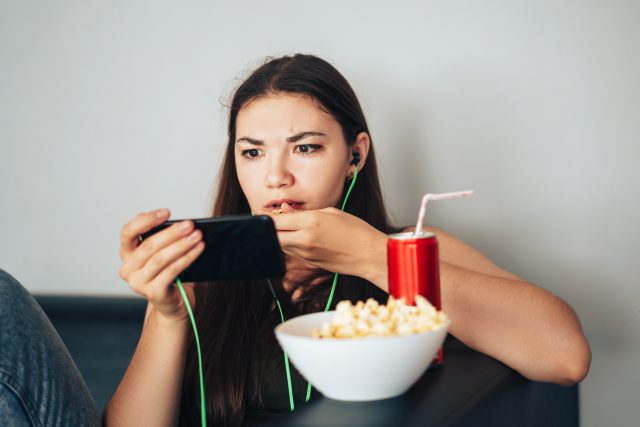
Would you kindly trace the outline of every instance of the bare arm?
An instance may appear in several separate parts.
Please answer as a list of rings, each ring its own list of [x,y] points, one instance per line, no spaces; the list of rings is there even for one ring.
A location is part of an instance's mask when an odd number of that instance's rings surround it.
[[[441,262],[441,286],[443,310],[452,318],[451,333],[472,348],[487,354],[505,363],[532,380],[552,382],[567,385],[575,384],[585,377],[590,366],[591,353],[577,317],[569,305],[548,291],[525,281],[498,267],[482,254],[462,241],[438,229],[428,229],[436,233],[439,243]],[[388,291],[386,263],[386,241],[381,240],[380,245],[370,245],[367,254],[370,261],[363,276],[384,290]]]
[[[503,361],[530,379],[566,384],[578,383],[586,374],[589,368],[591,353],[574,311],[563,301],[544,289],[527,282],[500,268],[479,252],[461,240],[437,229],[428,229],[438,236],[441,264],[441,291],[443,308],[452,319],[451,333],[471,347]],[[312,211],[296,212],[274,217],[281,245],[286,254],[297,257],[314,266],[330,271],[362,277],[388,292],[387,236],[361,219],[333,208]]]
[[[201,232],[189,221],[177,223],[151,236],[140,244],[138,236],[167,220],[170,214],[166,208],[151,212],[141,213],[122,228],[120,254],[122,262],[119,274],[134,291],[149,300],[142,333],[134,355],[125,375],[105,411],[103,422],[106,426],[177,426],[180,410],[180,401],[185,364],[186,346],[190,324],[187,310],[181,295],[173,281],[204,249]],[[191,306],[196,306],[194,283],[184,283],[183,287]]]
[[[180,397],[185,363],[186,345],[189,324],[185,321],[177,322],[169,322],[163,319],[152,306],[148,305],[143,331],[134,355],[124,377],[106,408],[103,421],[105,426],[177,426],[180,407]]]
[[[452,319],[451,333],[472,348],[492,356],[510,366],[529,379],[568,385],[581,381],[587,374],[590,362],[590,350],[576,315],[569,305],[546,290],[521,280],[485,275],[442,261],[441,266],[443,308]]]

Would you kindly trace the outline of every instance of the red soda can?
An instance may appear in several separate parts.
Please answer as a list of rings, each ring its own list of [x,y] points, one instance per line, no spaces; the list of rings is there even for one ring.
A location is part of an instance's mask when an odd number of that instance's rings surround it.
[[[417,235],[407,232],[388,235],[387,249],[389,294],[397,299],[404,298],[407,304],[415,305],[415,296],[419,294],[427,299],[436,309],[441,310],[438,242],[434,233],[423,231]],[[443,361],[443,353],[441,347],[434,359],[433,365],[440,365]]]

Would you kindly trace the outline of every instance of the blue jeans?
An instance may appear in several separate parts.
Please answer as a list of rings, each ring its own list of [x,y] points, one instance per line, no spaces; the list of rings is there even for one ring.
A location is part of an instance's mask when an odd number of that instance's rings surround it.
[[[55,329],[38,304],[25,288],[6,272],[0,269],[0,426],[101,426],[100,415],[88,389],[69,353]]]

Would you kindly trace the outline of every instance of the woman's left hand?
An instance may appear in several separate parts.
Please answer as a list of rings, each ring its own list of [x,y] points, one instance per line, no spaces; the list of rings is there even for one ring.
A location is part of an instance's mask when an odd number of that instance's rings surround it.
[[[320,210],[296,211],[272,216],[274,221],[281,247],[285,254],[299,258],[315,266],[328,271],[361,277],[373,282],[386,278],[386,246],[387,236],[361,219],[335,208],[325,208]]]

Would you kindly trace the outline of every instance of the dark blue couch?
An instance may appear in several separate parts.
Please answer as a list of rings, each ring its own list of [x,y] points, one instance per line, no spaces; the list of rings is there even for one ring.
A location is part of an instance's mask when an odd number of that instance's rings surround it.
[[[579,422],[578,387],[562,387],[555,385],[528,381],[506,366],[485,355],[475,352],[450,336],[445,346],[445,366],[424,376],[405,396],[373,403],[351,404],[322,398],[268,425],[319,426],[359,425],[366,426],[402,425],[413,426],[578,426]],[[104,408],[123,375],[135,348],[142,326],[146,304],[145,300],[132,298],[45,296],[40,295],[35,298],[45,311],[65,343],[94,396],[98,408]]]

